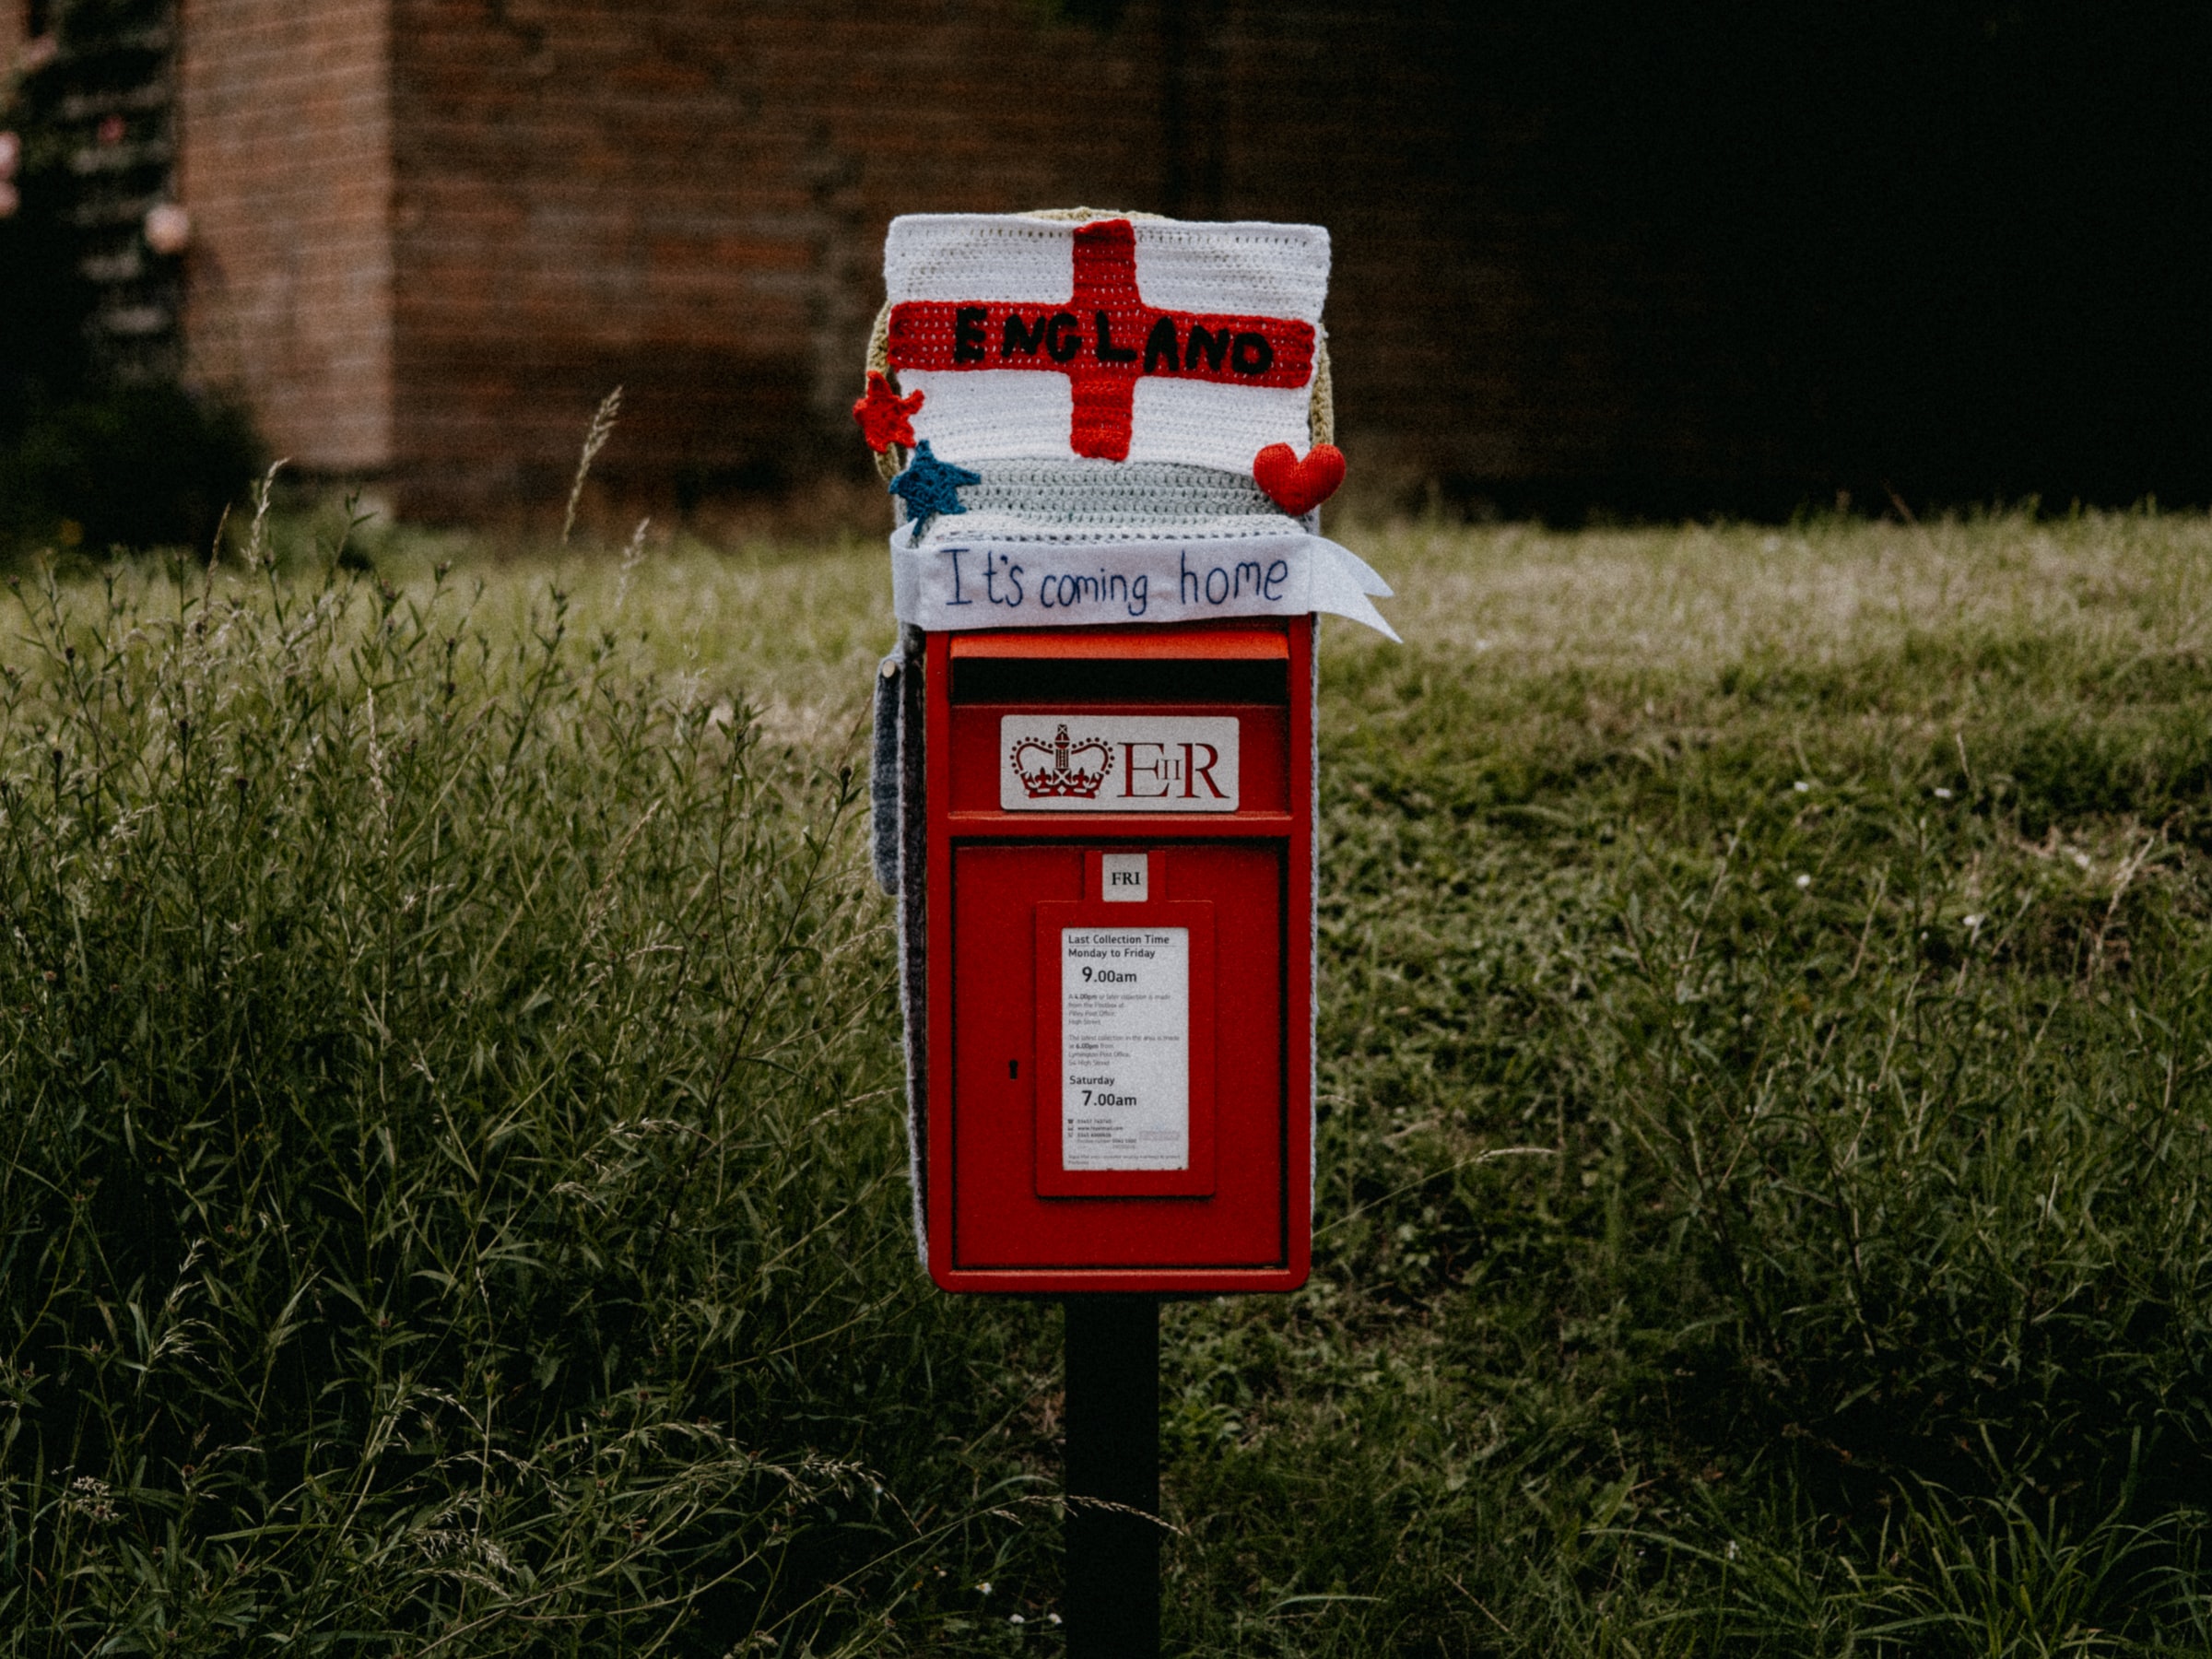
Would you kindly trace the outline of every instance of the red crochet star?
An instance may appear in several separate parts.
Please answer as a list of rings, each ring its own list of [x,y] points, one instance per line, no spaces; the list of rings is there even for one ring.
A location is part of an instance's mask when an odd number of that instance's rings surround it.
[[[853,414],[871,449],[879,453],[894,443],[911,449],[916,444],[911,417],[923,406],[924,394],[920,391],[902,396],[893,391],[886,376],[881,371],[869,371],[865,394],[853,405]]]

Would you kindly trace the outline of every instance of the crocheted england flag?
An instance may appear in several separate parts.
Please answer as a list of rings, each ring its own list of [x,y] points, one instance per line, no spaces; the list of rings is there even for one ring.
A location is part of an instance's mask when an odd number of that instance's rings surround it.
[[[1016,216],[921,215],[894,219],[886,244],[889,361],[903,390],[924,393],[912,428],[946,462],[1083,458],[1200,465],[1249,477],[1256,453],[1273,444],[1309,445],[1308,410],[1329,266],[1327,230],[1301,225],[1094,219],[1080,224]]]

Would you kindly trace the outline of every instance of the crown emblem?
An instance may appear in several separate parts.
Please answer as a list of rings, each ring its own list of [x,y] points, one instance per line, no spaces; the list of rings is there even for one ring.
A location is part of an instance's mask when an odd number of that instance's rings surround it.
[[[1095,737],[1071,743],[1066,724],[1059,724],[1050,745],[1026,737],[1013,744],[1010,759],[1014,772],[1031,799],[1071,797],[1095,799],[1112,765],[1110,745]]]

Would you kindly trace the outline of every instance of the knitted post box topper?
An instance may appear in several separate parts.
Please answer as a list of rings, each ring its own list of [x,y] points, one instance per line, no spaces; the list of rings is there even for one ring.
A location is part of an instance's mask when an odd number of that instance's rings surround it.
[[[1346,615],[1396,638],[1371,600],[1391,591],[1357,556],[1319,535],[1317,508],[1343,478],[1344,458],[1331,444],[1333,414],[1323,312],[1329,268],[1329,236],[1318,226],[1189,222],[1078,209],[1008,216],[924,215],[893,220],[884,253],[887,300],[870,344],[865,384],[853,410],[900,510],[889,548],[901,641],[877,678],[873,801],[877,876],[900,900],[901,995],[907,1031],[909,1134],[917,1243],[924,1243],[925,1040],[919,999],[927,982],[923,650],[924,630],[1172,623],[1231,617]],[[1063,727],[1049,749],[1033,741],[1013,757],[1033,794],[1094,794],[1111,760]]]
[[[865,389],[853,411],[901,508],[893,561],[901,618],[933,628],[1072,624],[1332,609],[1390,631],[1366,596],[1389,591],[1358,559],[1317,535],[1314,511],[1343,477],[1343,457],[1328,443],[1332,417],[1322,314],[1330,261],[1327,231],[1304,225],[1188,222],[1080,209],[1023,215],[918,215],[894,220],[885,245],[887,301],[872,339]]]

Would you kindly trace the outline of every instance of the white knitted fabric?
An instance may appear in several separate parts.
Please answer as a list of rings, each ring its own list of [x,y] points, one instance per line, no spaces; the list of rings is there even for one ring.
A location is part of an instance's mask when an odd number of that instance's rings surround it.
[[[1319,328],[1329,271],[1329,234],[1320,227],[1254,222],[1206,223],[1139,220],[1134,222],[1136,286],[1145,304],[1165,311],[1284,318]],[[1017,216],[917,215],[894,219],[886,242],[885,275],[888,300],[1065,306],[1073,293],[1075,222]],[[971,467],[996,460],[1078,460],[1070,440],[1074,404],[1068,376],[1047,370],[900,369],[900,387],[925,394],[912,425],[938,459]],[[1127,464],[1171,463],[1207,467],[1248,480],[1258,451],[1279,441],[1306,452],[1312,375],[1296,386],[1252,386],[1160,377],[1135,381]]]
[[[1136,538],[1201,540],[1287,535],[1301,528],[1266,497],[1251,477],[1206,467],[1155,462],[1115,463],[1086,458],[980,462],[974,468],[983,481],[959,490],[965,512],[935,520],[929,540],[959,539],[1061,544],[1098,544]]]

